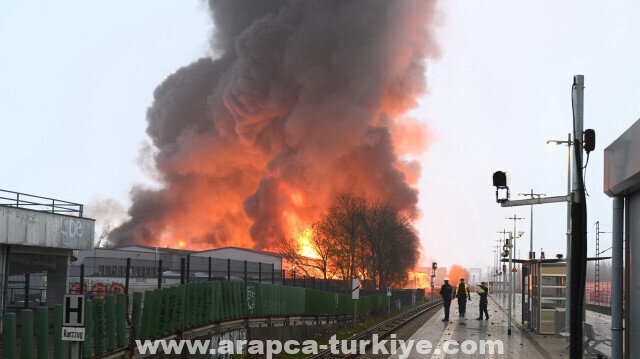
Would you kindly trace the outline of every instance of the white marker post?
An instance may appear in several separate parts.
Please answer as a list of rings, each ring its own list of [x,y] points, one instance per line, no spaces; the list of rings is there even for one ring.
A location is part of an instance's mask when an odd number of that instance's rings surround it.
[[[63,303],[63,316],[62,341],[71,341],[70,346],[70,357],[73,359],[80,357],[79,343],[85,340],[84,315],[85,305],[85,300],[83,295],[73,295],[69,294],[64,296]]]

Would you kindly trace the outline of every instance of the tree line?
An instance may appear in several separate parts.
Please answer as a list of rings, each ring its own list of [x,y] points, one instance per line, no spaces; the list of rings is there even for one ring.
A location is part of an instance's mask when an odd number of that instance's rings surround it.
[[[316,259],[301,255],[301,243],[295,238],[282,237],[279,243],[279,251],[287,261],[296,266],[296,270],[308,277],[320,276],[325,279],[340,279],[350,283],[351,278],[360,278],[364,290],[384,289],[388,286],[401,287],[408,278],[408,271],[415,267],[419,258],[419,237],[409,218],[386,202],[371,203],[362,198],[351,195],[342,195],[336,200],[336,204],[327,211],[318,222],[312,224],[312,233],[307,244],[316,254]]]

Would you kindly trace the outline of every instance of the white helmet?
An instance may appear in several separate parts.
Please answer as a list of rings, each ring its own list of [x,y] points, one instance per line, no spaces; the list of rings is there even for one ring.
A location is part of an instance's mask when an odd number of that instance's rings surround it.
[[[443,279],[445,280],[443,281],[449,281],[449,278],[447,277]]]

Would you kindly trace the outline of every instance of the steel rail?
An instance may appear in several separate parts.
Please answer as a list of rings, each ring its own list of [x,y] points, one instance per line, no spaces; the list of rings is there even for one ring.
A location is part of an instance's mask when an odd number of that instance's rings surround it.
[[[399,314],[378,324],[348,338],[340,340],[338,345],[330,347],[315,354],[307,357],[308,359],[331,358],[340,358],[345,359],[356,358],[363,353],[351,354],[336,354],[341,352],[342,343],[349,343],[353,340],[369,340],[369,342],[365,347],[369,347],[374,334],[378,334],[378,338],[384,338],[396,331],[419,316],[432,309],[438,307],[442,304],[442,299],[429,302]]]

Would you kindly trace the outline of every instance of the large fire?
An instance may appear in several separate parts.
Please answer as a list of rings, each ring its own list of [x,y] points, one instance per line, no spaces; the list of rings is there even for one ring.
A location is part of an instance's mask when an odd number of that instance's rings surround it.
[[[311,228],[306,228],[297,236],[297,240],[300,246],[299,254],[306,257],[311,258],[319,258],[318,254],[313,248],[310,241],[313,234]]]
[[[430,283],[430,273],[422,271],[418,269],[414,269],[414,271],[408,271],[408,279],[407,288],[413,288],[411,289],[422,288],[427,288],[425,289],[431,288]]]
[[[459,279],[462,278],[469,280],[469,276],[468,271],[458,264],[454,264],[449,267],[440,267],[435,272],[429,267],[418,267],[413,270],[408,272],[407,282],[405,284],[405,288],[411,289],[418,288],[424,288],[426,296],[430,296],[433,290],[435,296],[439,295],[439,291],[440,287],[443,283],[445,278],[450,278],[449,284],[456,285],[460,282]],[[432,273],[435,275],[433,279],[431,277]],[[433,280],[433,288],[431,285]]]
[[[423,123],[405,116],[426,91],[425,58],[439,55],[433,36],[435,1],[373,1],[361,2],[312,0],[301,2],[261,1],[258,7],[254,1],[209,2],[216,31],[212,41],[217,58],[203,58],[171,74],[154,92],[154,101],[147,113],[147,132],[153,143],[144,149],[161,179],[161,189],[134,188],[128,221],[110,233],[109,239],[117,245],[138,244],[199,250],[227,246],[270,249],[275,247],[275,239],[283,236],[298,238],[304,255],[313,256],[309,241],[311,234],[310,225],[318,220],[338,195],[351,193],[373,201],[385,201],[413,217],[417,216],[418,193],[415,187],[420,173],[420,164],[414,160],[428,145],[428,131]]]

